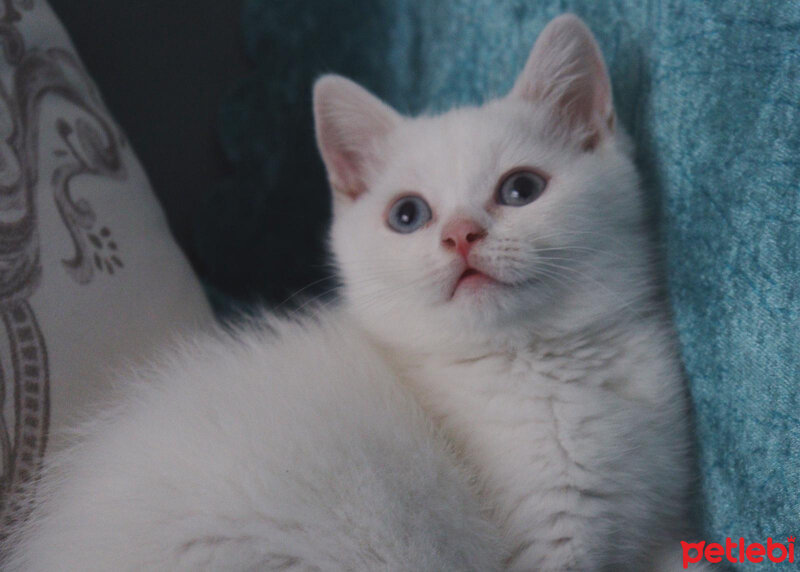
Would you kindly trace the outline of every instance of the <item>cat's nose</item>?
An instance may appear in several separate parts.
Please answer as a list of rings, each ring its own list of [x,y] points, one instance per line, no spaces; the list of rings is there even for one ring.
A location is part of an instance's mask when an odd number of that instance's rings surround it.
[[[446,249],[455,251],[465,258],[474,244],[486,236],[488,231],[476,222],[470,219],[459,218],[450,221],[446,223],[442,231],[442,244]]]

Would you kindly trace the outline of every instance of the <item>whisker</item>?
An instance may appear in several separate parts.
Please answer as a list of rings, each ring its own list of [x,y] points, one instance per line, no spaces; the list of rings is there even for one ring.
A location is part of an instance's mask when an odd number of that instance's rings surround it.
[[[305,292],[317,285],[331,280],[338,280],[338,276],[332,275],[334,276],[328,276],[314,281],[310,283],[296,291],[292,293],[285,299],[275,306],[276,310],[281,310],[289,302],[300,296],[304,292]]]
[[[582,279],[590,282],[602,289],[616,300],[621,303],[621,307],[629,310],[636,315],[642,317],[638,309],[634,307],[630,301],[624,299],[619,293],[612,290],[605,284],[595,278],[587,273],[575,268],[562,265],[549,263],[545,261],[540,263],[541,266],[540,271],[544,271],[548,269],[552,272],[556,273],[566,271],[573,273],[578,276],[571,276],[559,275],[565,279],[571,279],[577,283]]]

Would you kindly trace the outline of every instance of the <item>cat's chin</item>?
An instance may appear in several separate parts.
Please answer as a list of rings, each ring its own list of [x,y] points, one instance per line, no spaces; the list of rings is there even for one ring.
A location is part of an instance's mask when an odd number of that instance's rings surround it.
[[[526,293],[519,285],[506,283],[479,271],[463,273],[459,278],[450,297],[442,308],[453,318],[457,330],[463,328],[472,332],[515,323],[517,319],[529,306]]]

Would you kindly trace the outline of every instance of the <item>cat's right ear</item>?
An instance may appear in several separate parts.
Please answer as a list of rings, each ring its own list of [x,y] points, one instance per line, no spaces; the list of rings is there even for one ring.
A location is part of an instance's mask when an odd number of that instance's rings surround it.
[[[371,171],[380,166],[380,144],[401,120],[399,114],[359,85],[343,77],[335,75],[326,75],[316,81],[313,92],[313,103],[317,143],[328,173],[328,177],[336,198],[345,197],[355,199],[367,190],[367,179]]]
[[[553,19],[545,28],[539,36],[524,68],[511,92],[511,96],[549,107],[557,124],[566,127],[566,132],[578,140],[585,150],[590,150],[614,132],[615,121],[610,81],[600,48],[587,26],[576,15],[566,14]]]

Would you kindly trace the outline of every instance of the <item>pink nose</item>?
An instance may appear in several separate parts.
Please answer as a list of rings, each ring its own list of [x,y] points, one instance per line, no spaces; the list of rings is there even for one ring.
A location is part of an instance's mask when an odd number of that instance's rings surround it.
[[[442,231],[442,243],[446,249],[458,252],[462,257],[466,257],[473,245],[487,235],[487,231],[472,219],[453,219],[445,225]]]

